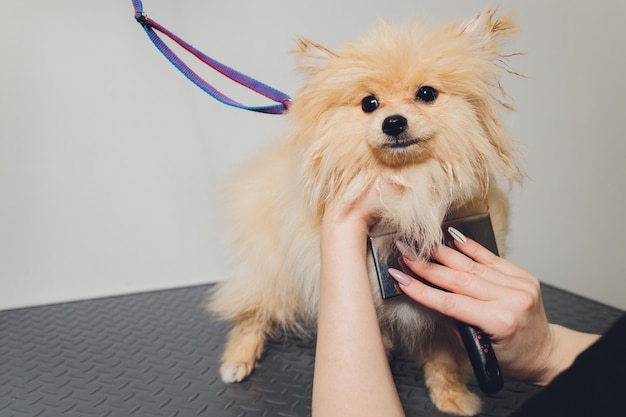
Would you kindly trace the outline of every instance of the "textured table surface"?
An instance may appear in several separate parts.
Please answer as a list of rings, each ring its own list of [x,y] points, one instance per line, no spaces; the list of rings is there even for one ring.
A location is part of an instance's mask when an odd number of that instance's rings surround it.
[[[0,417],[67,416],[156,416],[175,417],[198,416],[247,417],[260,416],[309,416],[314,358],[314,342],[287,337],[270,341],[259,366],[249,379],[239,384],[225,386],[218,377],[219,359],[229,324],[216,321],[202,309],[202,303],[209,286],[201,286],[0,312]],[[544,299],[550,320],[582,331],[603,332],[622,311],[544,285]],[[391,360],[392,369],[408,416],[443,416],[431,404],[425,388],[421,369],[408,358],[396,355]],[[503,391],[484,399],[484,410],[481,416],[505,416],[538,389],[527,384],[507,380]],[[480,392],[473,383],[470,389]]]

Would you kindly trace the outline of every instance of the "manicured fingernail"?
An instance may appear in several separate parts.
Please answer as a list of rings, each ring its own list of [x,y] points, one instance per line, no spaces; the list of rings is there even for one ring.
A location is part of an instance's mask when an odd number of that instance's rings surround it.
[[[410,261],[416,261],[418,258],[416,251],[410,246],[404,242],[399,240],[395,242],[396,246],[403,256]]]
[[[400,271],[392,268],[391,267],[388,271],[390,276],[396,280],[400,285],[407,286],[411,285],[411,284],[413,280],[411,277]]]
[[[456,241],[463,244],[467,243],[466,237],[458,230],[452,227],[448,227],[448,231],[450,234],[454,239]]]

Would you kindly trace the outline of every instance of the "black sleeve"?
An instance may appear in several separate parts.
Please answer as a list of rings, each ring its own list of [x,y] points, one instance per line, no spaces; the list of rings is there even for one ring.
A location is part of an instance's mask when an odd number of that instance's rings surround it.
[[[527,401],[520,409],[513,413],[509,417],[561,417],[591,416],[596,417],[626,416],[626,314],[616,321],[604,336],[577,357],[572,366],[558,376],[545,388]]]

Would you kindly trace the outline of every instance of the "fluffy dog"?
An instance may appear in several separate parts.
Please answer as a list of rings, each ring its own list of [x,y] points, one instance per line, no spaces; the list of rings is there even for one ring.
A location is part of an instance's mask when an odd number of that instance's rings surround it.
[[[482,211],[488,201],[501,253],[508,213],[505,195],[496,184],[518,182],[522,177],[512,142],[506,135],[500,120],[507,96],[498,82],[507,58],[500,42],[516,30],[511,18],[488,10],[465,22],[435,28],[424,23],[396,27],[383,23],[367,36],[333,51],[308,40],[300,40],[296,52],[299,67],[306,79],[288,114],[289,127],[285,135],[242,168],[228,185],[229,236],[233,243],[231,277],[219,284],[210,296],[208,307],[221,318],[235,321],[222,358],[221,377],[228,384],[246,379],[260,359],[267,336],[281,329],[311,334],[315,327],[319,298],[320,221],[329,197],[340,196],[348,202],[359,197],[372,182],[384,180],[398,185],[403,194],[385,209],[378,224],[400,232],[403,239],[418,249],[419,254],[425,257],[442,238],[441,223],[446,219]],[[382,301],[374,273],[372,287],[387,348],[404,348],[424,364],[425,377],[433,403],[442,411],[468,416],[479,412],[480,399],[465,387],[470,368],[465,354],[449,321],[403,297]]]

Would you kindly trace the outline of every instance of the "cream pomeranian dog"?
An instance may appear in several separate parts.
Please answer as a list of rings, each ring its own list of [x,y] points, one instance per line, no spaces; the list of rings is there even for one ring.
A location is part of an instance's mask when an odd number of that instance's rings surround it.
[[[227,212],[233,251],[230,277],[218,285],[210,295],[208,309],[222,319],[234,321],[222,359],[221,377],[228,384],[246,379],[260,359],[267,336],[281,330],[314,334],[319,298],[320,248],[320,222],[330,196],[340,196],[347,201],[356,199],[373,183],[383,180],[398,186],[403,192],[382,211],[379,224],[397,231],[424,256],[442,240],[441,223],[446,219],[483,211],[487,200],[501,252],[507,227],[507,200],[496,184],[520,182],[523,175],[516,160],[514,146],[503,130],[501,115],[507,97],[499,82],[501,72],[507,71],[501,41],[516,31],[511,18],[488,10],[465,22],[435,28],[424,23],[394,27],[381,22],[378,28],[363,38],[332,51],[310,41],[301,39],[295,52],[299,68],[307,78],[288,113],[289,127],[284,136],[239,170],[228,186]],[[387,348],[403,348],[423,364],[431,399],[442,412],[474,416],[480,409],[480,399],[465,386],[470,370],[466,355],[449,321],[402,296],[382,301],[374,271],[370,279]]]

